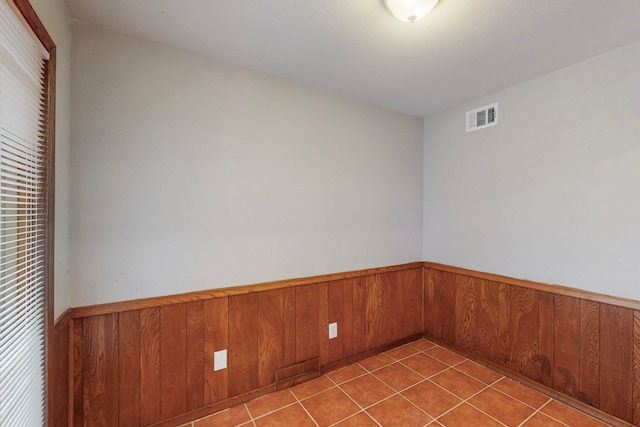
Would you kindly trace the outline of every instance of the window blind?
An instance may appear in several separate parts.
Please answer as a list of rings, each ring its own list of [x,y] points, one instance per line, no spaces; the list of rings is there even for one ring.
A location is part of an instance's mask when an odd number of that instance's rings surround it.
[[[45,91],[44,87],[45,59],[42,51],[5,0],[0,0],[0,305],[0,426],[33,426],[44,425],[45,407],[45,235],[45,213],[44,198],[45,172],[44,161]]]

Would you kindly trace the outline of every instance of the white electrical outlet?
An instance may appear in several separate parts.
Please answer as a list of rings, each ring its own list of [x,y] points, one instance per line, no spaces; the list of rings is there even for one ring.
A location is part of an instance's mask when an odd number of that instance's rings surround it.
[[[337,322],[336,322],[329,324],[329,339],[332,339],[337,338],[338,334],[338,329]]]
[[[222,370],[227,368],[227,350],[225,349],[226,350],[222,350],[214,352],[214,371],[217,371]]]

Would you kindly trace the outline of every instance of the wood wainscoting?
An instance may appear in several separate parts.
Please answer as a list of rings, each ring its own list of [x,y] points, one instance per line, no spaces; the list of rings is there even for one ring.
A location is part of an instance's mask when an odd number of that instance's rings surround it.
[[[47,361],[46,366],[47,376],[46,380],[47,394],[47,426],[55,427],[68,425],[69,380],[68,382],[69,365],[69,328],[70,312],[66,311],[52,326],[48,333],[47,342]]]
[[[325,370],[423,335],[423,262],[403,265],[278,282],[80,308],[71,310],[69,349],[69,385],[70,389],[69,422],[72,426],[126,426],[175,425],[320,374]],[[217,371],[213,369],[214,351],[228,349],[228,369]],[[338,338],[328,340],[328,323],[338,322]]]
[[[574,289],[521,280],[432,263],[425,263],[424,314],[425,336],[454,347],[520,375],[635,425],[640,426],[640,302],[595,294]]]
[[[91,426],[172,426],[197,418],[305,380],[396,345],[423,336],[449,346],[517,378],[526,378],[567,397],[569,405],[582,403],[640,427],[640,302],[427,262],[420,262],[381,268],[93,306],[73,309],[56,325],[51,366],[49,415],[50,425]],[[228,369],[213,371],[213,352],[228,348]],[[328,340],[328,323],[338,322],[338,338]]]

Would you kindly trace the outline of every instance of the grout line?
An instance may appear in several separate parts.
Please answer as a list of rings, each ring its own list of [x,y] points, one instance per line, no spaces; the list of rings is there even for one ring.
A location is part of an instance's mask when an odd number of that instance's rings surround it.
[[[294,405],[299,401],[295,401],[290,403],[283,406],[281,406],[275,409],[258,416],[254,417],[254,416],[250,414],[252,420],[257,420],[263,418],[276,412],[282,409],[284,409]]]
[[[535,410],[535,411],[522,421],[518,426],[519,427],[523,426],[537,414],[541,412],[539,410]]]
[[[434,421],[434,418],[429,414],[421,408],[416,405],[411,401],[402,395],[401,393],[410,388],[429,380],[420,374],[417,374],[423,378],[423,379],[414,384],[408,386],[401,390],[397,391],[392,387],[384,382],[383,380],[376,376],[374,372],[370,372],[368,373],[374,377],[387,387],[394,392],[390,395],[365,407],[362,406],[352,398],[348,393],[338,386],[348,397],[368,415],[379,425],[382,425],[366,410],[394,397],[399,396],[425,414]],[[379,368],[379,370],[383,368]],[[340,422],[344,420],[338,421]]]
[[[343,383],[349,382],[353,380],[361,377],[366,375],[370,372],[365,369],[365,368],[361,366],[357,363],[352,364],[354,365],[347,365],[350,366],[357,365],[361,367],[361,368],[365,370],[365,372],[349,379],[344,381],[341,383],[339,383],[329,376],[330,372],[329,374],[326,374],[328,378],[336,384],[336,386],[340,384],[345,384]],[[331,371],[333,372],[337,372],[337,370],[335,371]]]
[[[506,425],[500,421],[496,419],[492,416],[484,412],[470,403],[469,400],[491,387],[490,385],[486,385],[481,389],[475,393],[466,398],[462,398],[451,391],[436,383],[430,380],[431,383],[452,395],[461,400],[462,401],[455,405],[453,407],[434,418],[437,420],[461,406],[466,403],[468,405],[486,415],[500,424]]]
[[[303,410],[309,417],[316,426],[316,427],[320,427],[313,416],[311,415],[302,402],[302,401],[297,398],[293,392],[290,393],[295,397],[296,402],[293,403],[298,403]],[[331,389],[332,387],[329,388],[322,391],[325,391]],[[316,393],[314,396],[320,393]],[[312,396],[307,396],[310,397]]]
[[[447,366],[446,368],[431,375],[427,376],[415,370],[409,366],[401,362],[397,362],[402,364],[402,365],[421,376],[426,379],[428,379],[440,374],[451,368],[451,366]],[[434,358],[434,360],[435,360],[441,363],[439,360]]]
[[[417,352],[401,358],[395,358],[387,354],[389,350],[381,354],[387,357],[391,362],[371,370],[367,369],[358,362],[352,364],[360,367],[364,372],[341,382],[340,384],[327,374],[317,378],[326,377],[332,385],[320,391],[299,399],[292,390],[294,386],[286,388],[295,401],[274,409],[259,416],[254,417],[250,410],[247,403],[242,404],[250,418],[251,425],[257,427],[256,421],[281,410],[298,404],[317,427],[320,425],[306,408],[303,402],[324,392],[336,388],[346,395],[360,410],[330,425],[334,426],[359,414],[363,413],[372,419],[377,425],[382,427],[381,423],[372,415],[367,410],[386,401],[398,396],[429,417],[431,421],[425,425],[432,426],[441,426],[440,419],[466,403],[471,407],[502,425],[506,424],[472,404],[470,400],[486,390],[491,389],[500,393],[534,410],[531,414],[517,425],[523,426],[539,413],[567,427],[567,424],[542,411],[547,406],[556,400],[547,396],[547,401],[537,408],[494,386],[508,378],[503,376],[489,384],[455,367],[467,362],[478,364],[467,358],[453,364],[446,362],[426,352],[439,348],[458,354],[438,345],[434,345],[426,349],[419,349],[408,343],[396,348],[410,346]],[[455,396],[460,402],[438,416],[434,417],[402,394],[412,388],[427,382]],[[390,395],[367,406],[360,405],[357,401],[342,388],[342,385],[368,375],[370,375],[392,391]],[[481,383],[484,387],[466,398],[462,398],[452,391],[431,380],[432,378],[452,369]],[[401,389],[397,390],[388,384],[375,373],[396,363],[418,375],[420,380]],[[403,362],[409,359],[421,353],[445,365],[444,369],[427,376],[415,370]],[[197,422],[232,409],[228,408],[190,422],[184,427],[194,427]],[[596,419],[582,412],[576,411],[594,420]],[[498,373],[491,369],[484,367],[490,371]],[[527,389],[532,390],[525,385],[521,385]],[[265,398],[273,393],[261,397]]]
[[[502,381],[502,379],[491,385],[493,386],[491,387],[496,391],[526,406],[535,410],[538,410],[542,408],[548,404],[552,399],[547,396],[544,397],[546,397],[551,400],[546,402],[538,408],[534,407],[531,405],[511,395],[506,392],[494,387],[495,384]],[[529,390],[535,391],[524,385],[522,386],[526,388]],[[541,395],[544,396],[543,394]]]
[[[544,408],[553,402],[558,402],[554,399],[549,397],[549,400],[541,406],[537,411],[557,422],[566,426],[570,427],[568,424],[562,421],[557,419],[551,415],[543,412],[542,411]],[[577,411],[581,413],[583,412]]]
[[[361,413],[363,413],[366,415],[380,427],[384,427],[379,421],[374,418],[367,412],[365,410],[361,410],[343,419],[337,421],[329,425],[329,427],[333,427],[351,418],[352,418]]]

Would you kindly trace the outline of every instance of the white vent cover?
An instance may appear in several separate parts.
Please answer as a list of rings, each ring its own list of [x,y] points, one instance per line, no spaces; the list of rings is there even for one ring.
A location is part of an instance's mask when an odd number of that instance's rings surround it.
[[[469,132],[493,126],[498,124],[498,103],[495,103],[466,112],[466,132]]]

